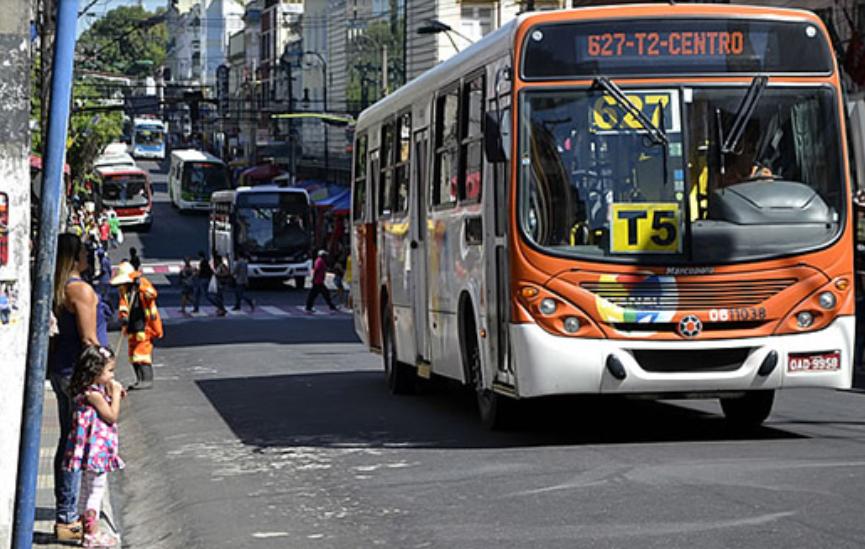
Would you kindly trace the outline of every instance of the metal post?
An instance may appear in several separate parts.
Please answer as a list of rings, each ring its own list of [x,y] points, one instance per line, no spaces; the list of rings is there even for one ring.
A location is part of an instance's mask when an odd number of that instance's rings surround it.
[[[35,514],[44,390],[48,349],[50,315],[58,232],[60,221],[60,205],[63,194],[63,171],[70,107],[77,20],[78,0],[58,0],[57,31],[54,54],[51,100],[40,211],[38,242],[35,247],[36,257],[33,297],[29,330],[30,338],[28,350],[21,443],[17,481],[13,549],[29,549],[32,545]]]
[[[289,118],[288,122],[289,144],[290,148],[289,153],[289,164],[290,180],[292,184],[296,181],[297,176],[296,169],[296,142],[294,130],[294,122],[293,118]],[[294,114],[294,95],[293,88],[292,63],[288,61],[287,66],[288,88],[288,98],[289,106],[288,110],[289,114]]]

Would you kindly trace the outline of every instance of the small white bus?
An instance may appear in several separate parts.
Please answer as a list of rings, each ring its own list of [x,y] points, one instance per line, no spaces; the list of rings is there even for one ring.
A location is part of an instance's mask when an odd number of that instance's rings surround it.
[[[171,203],[182,211],[191,210],[209,210],[212,192],[231,188],[226,167],[222,160],[206,152],[195,150],[176,150],[171,153],[171,164],[169,172],[169,192]]]
[[[274,278],[293,279],[297,288],[302,290],[306,277],[312,273],[312,250],[314,230],[312,206],[307,192],[303,189],[267,185],[214,192],[211,202],[209,238],[211,252],[227,258],[231,265],[244,252],[248,257],[250,278]]]

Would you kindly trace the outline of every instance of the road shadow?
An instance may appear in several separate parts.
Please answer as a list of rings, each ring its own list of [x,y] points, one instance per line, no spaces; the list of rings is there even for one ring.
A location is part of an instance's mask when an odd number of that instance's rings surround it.
[[[261,448],[303,446],[328,447],[491,448],[595,444],[603,445],[697,441],[764,440],[802,438],[796,434],[770,427],[734,428],[721,417],[666,403],[617,399],[583,398],[540,399],[523,403],[515,430],[507,432],[490,432],[480,424],[473,398],[465,391],[448,384],[439,384],[419,395],[395,397],[387,394],[382,373],[373,371],[201,380],[196,383],[235,434],[243,443]]]
[[[353,324],[347,317],[270,317],[257,320],[253,319],[234,320],[230,317],[217,319],[204,319],[172,324],[170,329],[166,329],[164,338],[156,342],[156,348],[178,348],[207,345],[225,345],[249,343],[304,344],[360,343]],[[202,324],[206,324],[206,329],[202,329]]]

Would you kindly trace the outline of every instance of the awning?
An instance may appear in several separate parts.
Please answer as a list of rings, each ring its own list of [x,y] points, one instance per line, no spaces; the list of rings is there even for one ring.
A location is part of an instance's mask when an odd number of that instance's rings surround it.
[[[38,155],[31,153],[30,156],[30,167],[42,171],[42,158]],[[64,164],[63,172],[68,175],[71,174],[71,169],[69,163]]]

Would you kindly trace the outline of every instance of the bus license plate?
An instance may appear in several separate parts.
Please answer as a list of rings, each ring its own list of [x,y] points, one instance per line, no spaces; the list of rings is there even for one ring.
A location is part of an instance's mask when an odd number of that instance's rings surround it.
[[[841,355],[840,351],[834,351],[832,352],[795,354],[790,354],[788,362],[788,372],[836,371],[841,369]]]

